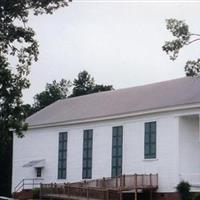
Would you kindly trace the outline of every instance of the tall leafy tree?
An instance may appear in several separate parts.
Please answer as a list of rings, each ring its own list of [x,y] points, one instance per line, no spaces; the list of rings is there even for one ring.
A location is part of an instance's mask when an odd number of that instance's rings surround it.
[[[73,83],[73,87],[72,94],[68,97],[72,97],[79,96],[89,94],[104,91],[113,90],[113,86],[111,85],[100,85],[95,83],[94,79],[88,72],[84,70],[78,74],[78,77],[74,79]]]
[[[51,14],[56,10],[61,7],[67,6],[69,1],[67,0],[0,0],[0,164],[1,168],[0,179],[1,180],[0,187],[0,195],[4,194],[10,189],[6,186],[5,175],[8,183],[12,172],[8,170],[10,167],[4,167],[6,156],[11,154],[10,153],[6,154],[7,150],[11,143],[12,135],[12,130],[15,130],[16,134],[21,137],[23,136],[23,130],[26,130],[27,126],[24,122],[26,115],[22,99],[22,91],[30,86],[30,83],[27,77],[30,72],[30,67],[33,61],[37,61],[39,52],[38,47],[38,43],[35,38],[35,33],[33,29],[27,25],[30,13],[36,15],[45,14]],[[8,158],[11,159],[11,156]]]
[[[166,22],[166,28],[171,32],[175,39],[171,41],[166,41],[162,48],[170,57],[170,59],[174,61],[178,56],[179,52],[183,47],[191,45],[191,44],[200,40],[200,34],[193,33],[189,30],[189,26],[183,20],[171,19],[167,19]],[[189,60],[186,62],[185,69],[186,76],[199,76],[200,74],[200,58],[196,59],[198,60]]]
[[[62,78],[60,82],[55,81],[55,80],[51,83],[47,83],[44,91],[43,91],[39,93],[34,96],[34,103],[32,106],[28,104],[23,105],[24,111],[25,109],[28,116],[40,110],[54,102],[60,99],[66,99],[64,98],[79,96],[87,94],[99,92],[104,91],[113,90],[113,87],[110,85],[96,84],[94,79],[87,71],[83,71],[78,74],[78,77],[74,79],[73,84],[69,80],[63,79]],[[72,86],[72,93],[73,94],[69,95]]]
[[[38,43],[35,38],[35,34],[34,30],[30,27],[28,27],[28,21],[30,13],[33,13],[34,15],[47,14],[52,14],[56,10],[61,7],[67,6],[69,1],[67,0],[1,0],[0,3],[0,129],[0,133],[1,143],[6,142],[9,138],[9,132],[13,128],[18,136],[22,136],[22,130],[27,128],[26,124],[23,122],[25,117],[24,110],[22,106],[22,90],[28,88],[30,84],[27,76],[31,70],[29,68],[33,61],[37,61],[38,55],[39,54],[38,47]]]
[[[35,95],[34,98],[34,104],[32,108],[32,112],[35,112],[40,110],[54,102],[60,99],[66,99],[69,93],[69,89],[71,86],[71,82],[64,79],[61,79],[60,83],[59,81],[58,83],[55,79],[51,84],[47,83],[45,89],[45,90],[40,93]]]

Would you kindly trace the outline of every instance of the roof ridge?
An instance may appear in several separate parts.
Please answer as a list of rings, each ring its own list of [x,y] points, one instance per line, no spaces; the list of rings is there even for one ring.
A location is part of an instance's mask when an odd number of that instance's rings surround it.
[[[119,92],[125,90],[136,88],[148,86],[153,85],[169,82],[173,81],[177,81],[181,79],[194,78],[200,78],[200,77],[191,77],[185,76],[187,77],[183,77],[171,79],[163,81],[154,82],[140,85],[133,86],[124,88],[120,88],[115,90],[114,88],[114,90],[102,91],[88,94],[72,97],[68,98],[70,97],[68,97],[64,99],[60,99],[55,102],[61,101],[72,100],[81,98],[90,96],[95,95],[101,95],[107,93],[112,93]]]

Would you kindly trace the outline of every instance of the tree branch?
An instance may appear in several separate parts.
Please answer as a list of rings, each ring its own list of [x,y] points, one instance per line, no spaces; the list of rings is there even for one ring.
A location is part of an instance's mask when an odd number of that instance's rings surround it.
[[[200,38],[196,38],[198,39],[195,39],[187,43],[187,45],[189,45],[195,42],[200,40]]]
[[[190,36],[200,36],[200,34],[191,33]]]

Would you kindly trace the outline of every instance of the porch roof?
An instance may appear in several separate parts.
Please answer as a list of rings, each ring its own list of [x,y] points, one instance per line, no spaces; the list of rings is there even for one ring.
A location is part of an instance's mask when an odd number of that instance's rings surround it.
[[[42,160],[33,160],[23,165],[23,167],[36,167],[34,168],[40,167],[44,167],[45,165],[45,159],[40,159]]]

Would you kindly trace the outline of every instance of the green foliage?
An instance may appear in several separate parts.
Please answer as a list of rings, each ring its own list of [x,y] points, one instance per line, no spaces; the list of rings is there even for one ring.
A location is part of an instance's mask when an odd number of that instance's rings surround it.
[[[189,200],[191,195],[190,193],[190,189],[191,187],[189,183],[184,181],[181,181],[177,186],[177,190],[180,194],[182,200]]]
[[[195,60],[197,61],[190,61],[192,60],[187,61],[185,67],[185,71],[187,76],[199,76],[200,74],[200,59]]]
[[[177,58],[179,51],[183,46],[187,44],[190,38],[190,35],[188,25],[183,21],[179,21],[175,19],[168,19],[166,20],[167,26],[167,30],[169,30],[176,39],[169,42],[170,41],[165,42],[165,45],[162,47],[165,52],[170,55],[170,59],[173,60],[174,60]]]
[[[21,132],[27,128],[27,126],[24,122],[26,115],[24,108],[22,105],[22,91],[29,87],[30,83],[27,77],[30,71],[30,66],[33,61],[37,61],[39,52],[38,49],[38,43],[35,38],[35,33],[32,28],[27,26],[28,21],[30,13],[37,15],[46,13],[47,14],[51,14],[57,9],[68,5],[68,0],[22,0],[18,1],[14,0],[1,0],[0,3],[0,131],[1,129],[0,136],[1,140],[0,145],[5,144],[10,138],[11,129],[14,129],[17,135],[21,137],[24,134]],[[2,148],[0,152],[2,152]]]
[[[113,90],[114,89],[112,85],[105,85],[99,84],[101,85],[97,84],[96,84],[93,89],[92,92],[93,93],[95,93],[105,91]]]
[[[71,82],[64,79],[61,79],[61,81],[57,83],[55,79],[51,84],[47,83],[46,86],[45,90],[40,93],[35,95],[34,100],[35,102],[32,109],[34,109],[31,111],[35,112],[40,110],[54,102],[60,99],[64,99],[67,98],[68,93],[71,86]]]
[[[23,122],[27,116],[27,111],[30,106],[23,106],[22,95],[22,90],[29,88],[30,83],[27,77],[30,72],[30,67],[33,61],[37,61],[39,52],[38,48],[39,46],[35,38],[35,33],[33,29],[27,25],[30,13],[35,15],[44,14],[51,14],[57,9],[68,5],[68,0],[0,0],[0,166],[3,167],[2,163],[5,163],[5,155],[11,153],[10,143],[12,145],[12,131],[14,130],[19,137],[23,137],[23,130],[27,130],[27,124]],[[8,158],[8,167],[2,169],[0,179],[1,180],[0,191],[0,195],[7,195],[8,188],[11,176],[11,157]],[[8,146],[10,150],[7,150]]]
[[[79,96],[94,93],[104,91],[113,90],[113,86],[111,85],[100,85],[96,84],[93,77],[86,71],[83,71],[78,74],[78,78],[76,79],[74,79],[73,84],[74,88],[73,86],[72,94],[69,96],[72,97]]]
[[[33,107],[29,104],[23,104],[22,106],[25,114],[25,118],[27,118],[29,116],[34,113],[34,111]]]
[[[91,92],[93,88],[95,83],[94,82],[94,78],[92,78],[90,74],[86,71],[83,71],[78,74],[78,78],[76,79],[74,79],[73,84],[74,87],[73,90],[71,97],[80,96],[82,95],[91,93]]]
[[[189,27],[184,21],[175,19],[167,19],[166,22],[166,27],[172,34],[175,39],[171,41],[166,41],[164,45],[162,47],[163,51],[165,51],[170,57],[170,59],[174,61],[178,56],[180,49],[181,49],[185,46],[192,44],[192,43],[197,41],[200,40],[200,34],[195,34],[190,32]],[[186,76],[199,76],[200,74],[200,59],[196,60],[198,61],[187,61],[185,67]]]
[[[11,195],[11,188],[12,170],[12,143],[13,145],[12,139],[5,145],[4,146],[4,152],[5,153],[1,154],[0,161],[0,181],[1,179],[0,186],[0,196],[5,196],[10,197]],[[1,146],[0,148],[2,148]]]
[[[21,136],[22,136],[21,130],[22,130],[26,129],[26,124],[23,123],[24,118],[24,114],[22,106],[21,108],[22,102],[21,98],[22,96],[22,89],[23,89],[28,86],[27,85],[27,81],[22,78],[19,78],[18,75],[13,74],[9,68],[9,65],[5,58],[0,57],[0,131],[0,137],[1,139],[0,144],[3,144],[7,142],[10,138],[11,137],[10,132],[10,128],[14,128],[20,137]]]
[[[40,110],[56,101],[60,99],[66,99],[64,98],[79,96],[87,94],[99,92],[104,91],[113,90],[113,86],[109,85],[96,84],[93,77],[86,71],[83,71],[78,74],[78,78],[73,80],[73,84],[69,81],[62,79],[59,83],[54,80],[51,84],[47,83],[44,91],[34,96],[34,103],[32,106],[28,104],[24,105],[23,104],[23,108],[27,113],[26,117]],[[69,95],[69,91],[72,86],[73,86],[72,93],[73,94]]]

